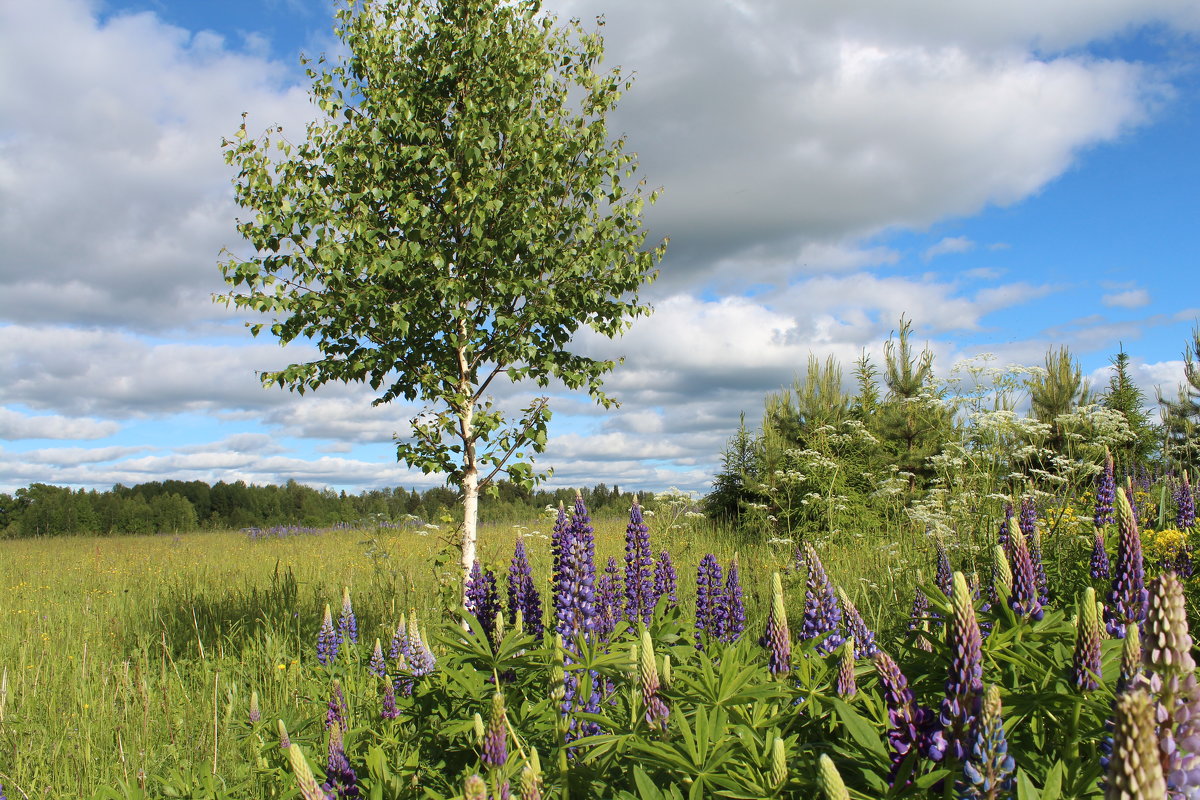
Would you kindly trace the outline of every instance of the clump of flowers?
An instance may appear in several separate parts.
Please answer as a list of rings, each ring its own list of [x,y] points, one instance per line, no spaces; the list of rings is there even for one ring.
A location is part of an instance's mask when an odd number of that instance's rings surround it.
[[[725,596],[725,588],[721,566],[714,555],[710,553],[702,558],[697,571],[697,593],[695,627],[695,646],[699,649],[703,649],[706,641],[710,639],[719,639],[723,636],[727,602]]]
[[[630,518],[626,529],[625,552],[625,619],[632,624],[640,619],[645,624],[649,624],[652,618],[657,596],[654,583],[654,559],[651,552],[648,528],[644,521],[641,507],[635,498],[630,511]]]
[[[1188,473],[1185,469],[1175,494],[1176,513],[1177,526],[1181,529],[1188,530],[1194,527],[1196,522],[1195,509],[1195,499],[1193,494]]]
[[[823,654],[830,654],[842,643],[842,637],[839,632],[842,616],[834,587],[812,545],[805,542],[803,560],[807,569],[804,615],[800,638],[804,641],[826,636],[817,646],[817,651]]]
[[[509,601],[508,610],[508,622],[515,624],[519,614],[525,632],[539,640],[543,637],[542,609],[540,595],[534,581],[523,537],[518,537],[510,565],[507,584]]]
[[[1113,571],[1113,579],[1111,589],[1106,598],[1105,625],[1110,636],[1122,638],[1128,623],[1141,623],[1145,618],[1148,595],[1144,581],[1144,565],[1141,538],[1133,508],[1124,491],[1118,489],[1117,494],[1117,520],[1119,532],[1116,562]]]
[[[500,604],[495,576],[493,570],[482,567],[479,561],[475,560],[467,580],[465,591],[465,610],[474,616],[489,639],[495,636],[495,619],[500,610]]]
[[[322,623],[318,632],[317,641],[317,659],[320,664],[327,665],[333,662],[337,657],[342,641],[341,637],[334,628],[330,605],[326,603]]]

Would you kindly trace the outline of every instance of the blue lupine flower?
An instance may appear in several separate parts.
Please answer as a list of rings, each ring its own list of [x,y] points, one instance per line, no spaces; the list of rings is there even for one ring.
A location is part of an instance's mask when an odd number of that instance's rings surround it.
[[[1140,533],[1131,502],[1123,490],[1117,489],[1117,520],[1119,535],[1111,589],[1106,598],[1105,625],[1110,636],[1123,638],[1126,625],[1132,622],[1141,623],[1145,618],[1148,595],[1144,579],[1144,563]]]
[[[341,641],[349,641],[356,644],[358,640],[358,634],[357,621],[352,607],[349,588],[344,586],[342,596],[342,607],[338,622],[338,633]]]
[[[648,528],[644,521],[641,509],[636,498],[630,510],[630,519],[626,530],[625,553],[625,601],[624,618],[632,624],[639,620],[648,625],[651,621],[657,597],[654,586],[654,559],[651,552]]]
[[[510,623],[515,624],[518,611],[521,615],[525,632],[537,639],[541,639],[543,634],[542,611],[540,595],[534,580],[523,539],[518,537],[509,570],[508,581],[509,612],[508,619]]]
[[[1011,797],[1014,786],[1015,762],[1009,752],[1003,725],[1002,710],[999,690],[995,685],[989,686],[983,703],[980,721],[975,734],[970,756],[963,766],[963,775],[957,784],[958,800],[999,800]]]
[[[804,546],[804,559],[807,571],[805,601],[800,640],[812,640],[824,635],[824,639],[817,647],[817,651],[822,654],[829,654],[841,644],[843,638],[839,632],[842,616],[834,587],[812,545],[806,542]]]
[[[655,585],[654,595],[656,605],[659,598],[666,596],[668,600],[668,607],[675,607],[677,603],[677,575],[668,552],[664,549],[660,554],[654,569]]]
[[[740,584],[739,563],[736,553],[730,564],[726,579],[725,596],[727,607],[723,639],[728,642],[736,642],[745,630],[746,616],[742,588]]]
[[[946,739],[947,755],[956,760],[963,760],[970,754],[982,700],[982,639],[966,579],[962,572],[954,572],[951,600],[951,614],[947,623],[947,643],[951,649],[951,660],[939,719]]]
[[[336,659],[341,645],[342,639],[334,628],[330,606],[326,604],[322,623],[319,630],[317,640],[317,657],[319,664],[328,665]]]

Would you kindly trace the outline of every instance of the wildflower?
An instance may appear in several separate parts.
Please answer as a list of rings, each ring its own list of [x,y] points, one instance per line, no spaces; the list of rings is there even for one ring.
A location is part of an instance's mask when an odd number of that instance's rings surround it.
[[[521,773],[521,800],[542,800],[542,778],[539,760],[536,748],[531,747],[529,758]]]
[[[772,788],[779,788],[787,781],[788,775],[788,771],[786,753],[783,739],[777,737],[773,739],[772,748],[771,773],[771,784]]]
[[[878,650],[874,632],[869,629],[858,610],[845,592],[839,587],[836,592],[844,612],[843,616],[847,638],[852,638],[855,643],[855,650],[854,654],[856,658],[872,658]]]
[[[464,780],[463,789],[463,794],[464,800],[488,800],[487,795],[487,785],[483,778],[478,775],[471,775]]]
[[[939,718],[947,740],[947,752],[954,760],[963,760],[970,752],[971,742],[977,723],[982,694],[982,661],[981,648],[982,640],[970,594],[965,577],[961,572],[954,572],[951,600],[951,614],[947,624],[947,642],[951,648],[951,661]]]
[[[1093,536],[1093,547],[1090,562],[1090,575],[1095,580],[1103,580],[1110,578],[1110,563],[1105,544],[1104,534],[1102,527],[1096,527]]]
[[[665,595],[668,599],[668,607],[675,607],[677,603],[677,576],[668,551],[662,550],[655,565],[654,574],[655,583],[654,588],[655,603]]]
[[[1095,512],[1094,517],[1094,524],[1096,528],[1101,528],[1113,522],[1115,491],[1114,464],[1111,452],[1106,448],[1104,469],[1097,479]]]
[[[566,541],[570,534],[570,523],[565,511],[564,504],[560,501],[557,511],[557,516],[552,531],[550,547],[552,559],[552,580],[556,586],[559,582],[562,566],[562,559],[565,549]]]
[[[833,585],[828,577],[820,560],[812,545],[806,542],[804,546],[804,558],[807,568],[804,619],[800,635],[801,640],[810,640],[825,635],[824,639],[817,647],[817,651],[822,654],[829,654],[841,644],[842,638],[838,630],[840,626],[842,615]]]
[[[952,570],[947,551],[941,538],[935,539],[936,559],[936,565],[935,582],[948,598],[952,590]]]
[[[1195,524],[1195,503],[1189,478],[1188,472],[1184,470],[1175,496],[1177,512],[1177,527],[1181,530],[1191,529]]]
[[[358,637],[357,621],[352,606],[348,587],[343,587],[341,612],[338,621],[338,629],[339,639],[344,642],[348,639],[352,643],[357,643]]]
[[[331,800],[343,800],[360,796],[356,773],[351,766],[344,749],[342,728],[336,726],[330,730],[326,774],[326,779],[321,788]]]
[[[251,723],[256,723],[260,721],[261,717],[261,713],[259,707],[259,699],[257,691],[255,690],[251,692],[249,707],[249,711],[248,718]]]
[[[327,704],[327,710],[325,724],[325,729],[338,728],[343,730],[348,729],[347,706],[345,697],[339,680],[335,679],[333,683],[330,698]]]
[[[390,643],[389,660],[394,661],[399,660],[402,655],[406,657],[409,655],[409,639],[407,631],[406,617],[402,614]]]
[[[888,711],[888,740],[893,752],[891,778],[894,779],[899,768],[911,751],[940,761],[943,748],[940,732],[936,732],[936,719],[930,711],[917,705],[912,690],[908,687],[907,680],[893,659],[885,652],[880,649],[873,658]]]
[[[697,605],[695,623],[695,647],[702,650],[707,639],[719,639],[723,634],[723,608],[725,604],[722,570],[715,556],[710,553],[702,558],[697,571]]]
[[[980,721],[975,734],[970,756],[963,766],[963,775],[957,786],[959,800],[994,800],[1010,797],[1014,784],[1015,762],[1008,750],[1003,724],[1001,701],[998,687],[993,685],[988,687],[982,706]]]
[[[284,723],[282,720],[277,720],[277,728],[279,733],[280,745],[280,750],[288,750],[292,744],[288,732]]]
[[[724,598],[727,604],[722,639],[727,642],[736,642],[744,631],[746,618],[742,589],[740,584],[739,565],[738,556],[735,554],[730,564],[726,579]]]
[[[509,621],[515,624],[519,615],[522,620],[524,630],[536,639],[541,639],[543,634],[541,599],[532,575],[532,571],[523,538],[518,536],[508,575]]]
[[[297,782],[300,794],[301,800],[329,800],[328,796],[316,780],[299,746],[293,743],[288,746],[288,758]]]
[[[1117,685],[1117,692],[1121,693],[1133,686],[1141,674],[1142,652],[1140,629],[1138,623],[1129,623],[1126,627],[1123,643]]]
[[[1141,623],[1145,618],[1148,593],[1144,584],[1144,564],[1140,534],[1131,502],[1123,491],[1117,490],[1117,521],[1119,532],[1116,562],[1113,572],[1112,588],[1108,594],[1105,617],[1106,628],[1111,636],[1123,638],[1125,627],[1132,622]]]
[[[1014,528],[1010,533],[1009,547],[1012,558],[1013,584],[1009,605],[1020,619],[1042,620],[1044,614],[1034,566],[1025,537]]]
[[[317,659],[320,664],[327,665],[333,662],[337,657],[342,640],[340,635],[334,629],[330,605],[326,604],[322,623],[319,630],[317,640]]]
[[[1167,797],[1166,785],[1159,756],[1155,725],[1153,701],[1145,690],[1139,688],[1117,696],[1113,750],[1107,773],[1106,800],[1147,800]]]
[[[1014,515],[1014,509],[1011,502],[1006,501],[1005,506],[1005,514],[1004,519],[999,528],[998,543],[1003,547],[1007,548],[1009,537],[1010,525]]]
[[[475,616],[486,636],[491,642],[495,637],[494,619],[500,610],[500,605],[494,572],[483,567],[478,560],[475,560],[467,580],[465,591],[465,607],[467,612]]]
[[[577,492],[574,512],[570,525],[562,539],[563,548],[555,594],[557,632],[561,634],[566,647],[574,653],[576,635],[590,636],[595,624],[595,578],[593,529],[581,496]]]
[[[772,605],[768,616],[764,641],[769,650],[768,668],[772,675],[781,675],[791,670],[791,640],[783,594],[781,575],[777,571],[772,578]]]
[[[507,722],[504,698],[500,692],[495,692],[492,697],[491,710],[483,741],[483,763],[490,768],[495,769],[502,767],[508,760],[507,745]]]
[[[1082,691],[1096,691],[1100,684],[1101,658],[1101,628],[1096,606],[1095,593],[1093,587],[1086,587],[1079,603],[1079,608],[1076,624],[1076,637],[1072,665],[1072,676],[1076,687]]]
[[[818,784],[827,800],[850,800],[850,796],[836,767],[828,755],[821,754],[819,758],[818,779]]]
[[[426,676],[432,672],[437,664],[433,653],[421,636],[415,611],[410,611],[407,630],[409,643],[409,670],[412,676],[417,678]]]
[[[1004,547],[996,545],[993,550],[992,585],[992,597],[994,602],[1008,604],[1013,590],[1014,578]]]
[[[398,718],[400,714],[396,701],[395,688],[393,682],[386,682],[385,687],[381,715],[382,719],[389,720]]]
[[[609,556],[604,572],[597,581],[597,609],[595,627],[596,634],[603,641],[607,641],[614,632],[616,623],[621,611],[620,603],[618,599],[621,594],[621,581],[618,570],[616,558]]]
[[[648,527],[644,522],[641,508],[635,499],[630,511],[630,519],[627,526],[625,544],[625,619],[632,624],[639,619],[645,624],[649,624],[652,618],[657,596],[654,590],[653,577],[654,560],[651,554]]]
[[[644,626],[641,630],[640,645],[640,673],[642,696],[645,709],[645,718],[651,728],[666,732],[669,710],[659,693],[661,687],[652,640],[649,632]]]
[[[380,639],[376,638],[372,655],[368,663],[368,673],[377,678],[384,678],[386,673],[386,664],[383,653]]]
[[[929,604],[928,599],[920,588],[916,587],[914,591],[914,598],[910,613],[909,630],[918,632],[915,641],[916,647],[926,651],[932,651],[932,645],[926,637],[919,632],[926,629],[926,619],[929,612]]]
[[[852,635],[844,641],[835,683],[835,691],[838,696],[847,699],[854,697],[857,692],[855,669],[855,640]]]

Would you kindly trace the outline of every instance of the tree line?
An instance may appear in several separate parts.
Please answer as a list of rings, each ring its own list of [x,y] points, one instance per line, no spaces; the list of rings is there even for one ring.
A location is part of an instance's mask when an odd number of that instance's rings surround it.
[[[204,529],[218,530],[285,526],[326,527],[334,525],[419,524],[442,521],[461,522],[462,508],[458,491],[442,486],[421,491],[399,487],[365,490],[357,494],[308,486],[292,480],[283,485],[254,485],[239,481],[210,484],[202,481],[164,480],[130,486],[114,485],[111,490],[80,489],[35,483],[12,494],[0,493],[0,537],[27,537],[87,534],[172,534]],[[481,516],[487,522],[528,521],[549,506],[573,500],[576,489],[532,490],[508,481],[499,481]],[[634,494],[601,483],[580,490],[595,513],[627,513]]]

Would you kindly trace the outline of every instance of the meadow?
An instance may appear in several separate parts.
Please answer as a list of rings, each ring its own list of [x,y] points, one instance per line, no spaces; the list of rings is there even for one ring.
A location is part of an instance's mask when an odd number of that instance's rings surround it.
[[[850,534],[819,541],[820,575],[796,558],[794,541],[741,535],[702,519],[647,520],[654,551],[669,550],[678,576],[677,604],[660,603],[643,642],[675,664],[660,661],[662,696],[694,710],[671,725],[717,725],[707,712],[730,715],[724,735],[755,751],[761,777],[684,777],[675,789],[651,786],[678,768],[663,756],[657,780],[642,785],[659,758],[637,740],[668,746],[702,734],[644,727],[636,669],[629,673],[629,646],[639,642],[636,626],[618,626],[609,646],[584,652],[567,644],[567,675],[606,676],[611,696],[603,727],[593,708],[577,716],[594,734],[556,762],[544,742],[562,740],[545,677],[562,679],[563,652],[512,628],[463,636],[453,609],[461,588],[450,529],[435,526],[305,532],[251,536],[242,531],[94,538],[0,540],[0,782],[10,797],[290,797],[308,797],[279,745],[278,719],[302,743],[317,774],[331,780],[325,750],[334,740],[319,723],[343,687],[356,720],[337,736],[372,797],[473,796],[460,777],[478,768],[483,739],[469,732],[480,727],[496,684],[509,693],[509,728],[517,743],[506,768],[515,783],[535,739],[541,741],[547,790],[557,780],[581,797],[808,796],[820,771],[804,740],[848,742],[884,765],[889,713],[867,655],[850,668],[866,688],[853,706],[841,701],[837,660],[846,648],[822,647],[831,628],[811,630],[813,596],[840,586],[887,650],[919,662],[905,667],[913,686],[931,697],[940,693],[954,649],[952,626],[924,623],[926,654],[907,628],[915,586],[925,585],[937,618],[954,617],[948,585],[940,601],[931,588],[947,580],[950,557],[911,525],[888,536]],[[1014,736],[1032,736],[1045,750],[1048,720],[1029,704],[1068,690],[1075,592],[1056,591],[1059,608],[1036,622],[988,608],[975,577],[979,618],[1004,631],[988,664],[1006,669],[1006,703],[1026,704]],[[399,699],[404,729],[378,724],[379,685],[365,674],[375,638],[387,649],[400,619],[419,620],[439,663],[438,681]],[[694,644],[698,563],[710,552],[721,565],[739,559],[747,633],[734,645],[710,641],[705,658]],[[548,615],[551,611],[551,519],[545,516],[525,524],[483,527],[480,560],[503,576],[520,534]],[[771,574],[782,574],[783,603],[795,634],[794,679],[786,682],[755,640],[772,625]],[[346,644],[337,663],[319,663],[316,642],[327,603],[339,612],[344,587],[353,599],[359,645]],[[1085,572],[1090,544],[1070,529],[1040,541],[1053,581]],[[920,779],[889,787],[868,769],[847,776],[856,797],[926,796],[930,786],[954,786],[943,771],[928,769]],[[597,575],[610,556],[624,569],[628,518],[606,518],[593,522]],[[1053,758],[1036,777],[1043,797],[1098,797],[1096,775],[1072,772],[1057,795],[1043,788]],[[951,542],[954,569],[974,570],[981,548]],[[1076,722],[1111,708],[1111,688],[1075,709]],[[1121,641],[1104,642],[1106,681],[1116,682]],[[1061,746],[1095,750],[1102,729]],[[643,752],[635,787],[622,761]],[[436,764],[417,764],[430,750],[449,753]],[[1032,666],[1012,664],[1035,656],[1021,647],[1046,650]],[[778,773],[785,743],[792,772]],[[812,715],[804,724],[793,707],[802,702]],[[441,728],[421,733],[422,721],[435,718]],[[622,676],[635,688],[625,698]]]

